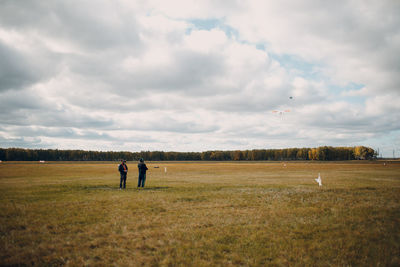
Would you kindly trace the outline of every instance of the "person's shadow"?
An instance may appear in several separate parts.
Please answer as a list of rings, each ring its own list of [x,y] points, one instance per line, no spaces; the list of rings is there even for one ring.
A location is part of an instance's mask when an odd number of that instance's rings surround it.
[[[165,191],[169,189],[171,187],[163,186],[153,186],[155,187],[150,186],[148,187],[141,187],[131,188],[136,190],[153,191]]]
[[[128,187],[124,189],[121,189],[121,191],[166,191],[171,188],[167,186],[150,186],[146,187]],[[111,190],[120,190],[118,186],[112,185],[86,185],[82,187],[82,189],[87,190],[107,191]]]

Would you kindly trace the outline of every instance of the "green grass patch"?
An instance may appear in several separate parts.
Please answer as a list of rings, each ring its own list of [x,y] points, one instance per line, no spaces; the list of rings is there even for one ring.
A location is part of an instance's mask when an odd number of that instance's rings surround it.
[[[148,164],[149,170],[145,188],[137,189],[137,171],[134,164],[130,164],[126,190],[119,190],[119,177],[116,163],[25,164],[5,163],[0,164],[0,265],[79,266],[85,265],[94,266],[259,266],[278,265],[357,266],[400,265],[400,163],[392,163],[385,166],[379,162],[321,163],[298,162],[292,163],[202,163],[157,162]],[[323,187],[318,187],[314,180],[321,173]]]

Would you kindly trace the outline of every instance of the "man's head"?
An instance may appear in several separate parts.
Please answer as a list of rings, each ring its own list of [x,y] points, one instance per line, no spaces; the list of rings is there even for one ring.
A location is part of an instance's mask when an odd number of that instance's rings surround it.
[[[140,158],[139,160],[140,162],[144,162],[143,158]]]

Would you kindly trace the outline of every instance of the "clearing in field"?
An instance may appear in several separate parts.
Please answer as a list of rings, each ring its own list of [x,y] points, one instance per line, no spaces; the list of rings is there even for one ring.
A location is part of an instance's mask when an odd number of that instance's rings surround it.
[[[119,175],[116,163],[13,163],[1,162],[0,167],[0,265],[25,265],[54,266],[58,265],[123,266],[149,265],[154,266],[200,266],[331,265],[356,265],[361,266],[400,265],[400,162],[358,162],[327,163],[295,162],[282,163],[248,162],[201,162],[197,163],[177,162],[150,162],[145,189],[137,189],[137,171],[134,163],[128,163],[129,169],[126,190],[119,191]],[[321,188],[315,180],[319,172],[322,180]]]

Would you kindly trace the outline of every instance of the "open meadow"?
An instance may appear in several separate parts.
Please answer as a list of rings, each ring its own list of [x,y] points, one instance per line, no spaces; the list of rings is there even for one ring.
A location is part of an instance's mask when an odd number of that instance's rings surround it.
[[[364,161],[344,162],[150,162],[145,189],[137,189],[137,162],[128,162],[129,171],[126,190],[119,191],[119,175],[116,162],[76,162],[72,163],[0,162],[0,266],[7,266],[181,266],[288,266],[400,266],[400,162]],[[314,181],[319,172],[322,179],[322,188]]]

